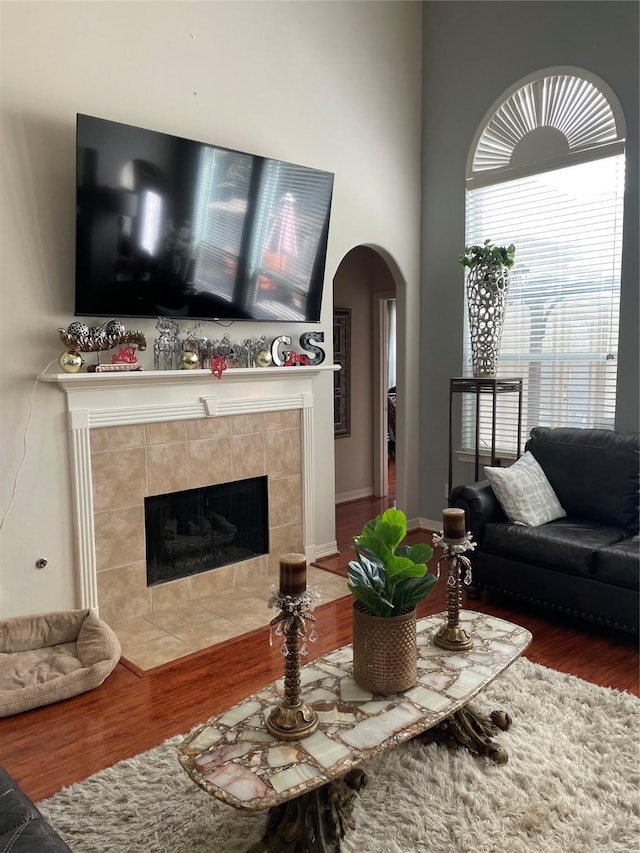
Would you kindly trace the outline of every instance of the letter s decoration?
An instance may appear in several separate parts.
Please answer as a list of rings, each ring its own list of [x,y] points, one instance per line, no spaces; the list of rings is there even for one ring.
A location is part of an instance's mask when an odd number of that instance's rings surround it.
[[[324,342],[324,332],[306,332],[301,335],[299,341],[301,348],[314,355],[310,362],[314,366],[320,365],[325,359],[325,353],[323,349],[315,345],[315,342]]]

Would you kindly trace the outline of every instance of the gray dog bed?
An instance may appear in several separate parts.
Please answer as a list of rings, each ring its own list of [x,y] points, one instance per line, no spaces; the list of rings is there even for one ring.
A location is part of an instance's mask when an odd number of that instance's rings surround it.
[[[71,697],[99,686],[114,669],[120,658],[121,650],[119,641],[113,630],[90,609],[56,612],[0,620],[0,718]]]

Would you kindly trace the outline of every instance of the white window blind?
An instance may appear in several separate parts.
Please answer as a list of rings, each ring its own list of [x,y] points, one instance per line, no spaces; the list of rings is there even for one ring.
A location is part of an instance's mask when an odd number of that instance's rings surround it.
[[[545,172],[466,190],[466,245],[482,243],[486,238],[499,245],[516,244],[516,262],[511,273],[498,376],[524,378],[522,440],[526,440],[531,428],[538,425],[613,428],[615,410],[624,180],[624,154],[617,154]],[[496,443],[499,455],[516,451],[517,394],[499,397],[497,416]],[[475,401],[463,398],[463,449],[475,449]],[[480,448],[491,448],[491,399],[481,399]],[[468,322],[465,309],[465,372],[471,375]]]

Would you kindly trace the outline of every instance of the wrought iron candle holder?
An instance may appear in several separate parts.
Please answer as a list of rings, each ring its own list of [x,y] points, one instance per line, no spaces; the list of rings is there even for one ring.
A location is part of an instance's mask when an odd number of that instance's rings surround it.
[[[290,562],[285,565],[281,560],[281,577],[280,590],[272,593],[268,602],[269,607],[276,607],[281,611],[270,623],[270,644],[273,644],[273,632],[282,638],[281,652],[285,660],[284,687],[284,699],[270,714],[266,723],[269,732],[281,740],[296,740],[309,736],[316,730],[318,723],[317,713],[300,699],[300,656],[308,653],[307,640],[314,643],[317,638],[315,627],[315,617],[309,611],[321,600],[317,588],[305,589],[306,582],[292,584],[287,581],[293,569],[299,579],[301,567]],[[303,585],[302,591],[288,592],[283,590],[293,589]],[[311,627],[307,635],[307,624]],[[291,557],[300,555],[285,555]]]
[[[447,623],[437,631],[433,641],[436,645],[449,650],[464,650],[473,647],[473,640],[460,624],[459,615],[462,608],[462,584],[469,585],[472,579],[470,560],[464,554],[476,547],[469,533],[464,532],[464,526],[460,527],[458,518],[453,519],[444,516],[444,533],[433,535],[434,545],[441,545],[444,555],[437,562],[437,575],[440,576],[440,562],[445,561],[448,565],[447,588]],[[464,525],[464,511],[462,517],[462,525]],[[453,513],[452,509],[444,512]]]

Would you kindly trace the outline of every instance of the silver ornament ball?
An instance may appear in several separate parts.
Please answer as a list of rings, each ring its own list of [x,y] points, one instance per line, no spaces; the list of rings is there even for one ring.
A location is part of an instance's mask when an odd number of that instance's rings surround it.
[[[105,340],[107,335],[105,329],[102,327],[91,327],[89,330],[89,338],[93,341],[97,343],[103,343]]]
[[[73,337],[80,338],[87,337],[89,333],[89,327],[84,323],[78,321],[74,321],[69,324],[67,328],[67,335]]]
[[[106,334],[113,337],[121,335],[125,333],[126,329],[124,323],[115,319],[108,322],[106,326]]]

